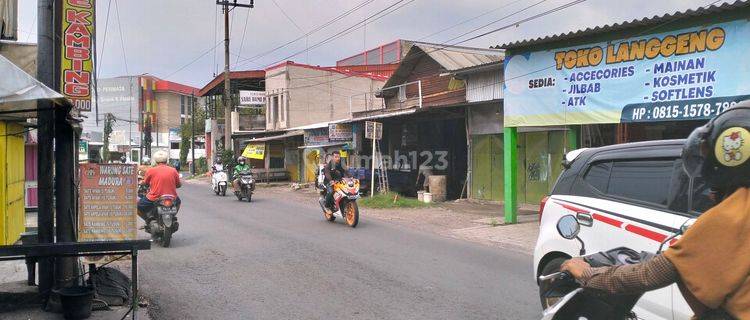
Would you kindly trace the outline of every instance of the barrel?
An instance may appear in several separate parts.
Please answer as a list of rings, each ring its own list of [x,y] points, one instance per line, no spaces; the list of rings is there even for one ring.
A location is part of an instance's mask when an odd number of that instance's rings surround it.
[[[431,194],[433,202],[442,202],[446,200],[447,192],[447,177],[444,175],[433,175],[429,177],[429,190]]]

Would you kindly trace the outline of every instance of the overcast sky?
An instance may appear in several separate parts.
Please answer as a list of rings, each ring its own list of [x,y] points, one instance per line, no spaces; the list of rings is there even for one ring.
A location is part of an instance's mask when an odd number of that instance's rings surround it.
[[[287,59],[317,65],[334,65],[336,61],[376,46],[399,39],[419,40],[452,44],[493,29],[502,27],[568,3],[573,0],[264,0],[256,0],[254,9],[238,8],[231,12],[231,70],[261,69],[318,43],[348,28],[359,24],[359,28],[328,43]],[[147,73],[200,88],[213,78],[214,72],[223,70],[223,44],[214,45],[223,39],[223,20],[214,0],[97,0],[97,43],[101,61],[100,78]],[[704,6],[716,0],[589,0],[552,14],[461,44],[470,46],[487,47],[512,41],[564,32]],[[36,42],[36,0],[19,0],[19,40]],[[269,51],[301,36],[362,3],[367,5],[340,20],[290,45],[234,67],[239,56],[240,61]],[[361,27],[362,21],[389,7],[384,13],[391,13]],[[508,17],[482,29],[470,31],[506,16]],[[109,22],[107,27],[107,13],[110,2]],[[452,26],[468,19],[463,25]]]

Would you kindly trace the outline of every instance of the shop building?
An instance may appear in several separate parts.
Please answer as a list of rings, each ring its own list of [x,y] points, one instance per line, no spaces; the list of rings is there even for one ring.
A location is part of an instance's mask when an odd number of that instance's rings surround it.
[[[467,102],[467,84],[463,75],[459,76],[457,72],[499,63],[502,59],[502,50],[473,48],[416,42],[412,42],[410,49],[378,95],[383,99],[382,107],[355,113],[351,122],[361,129],[367,120],[383,122],[383,139],[379,141],[379,149],[383,155],[391,189],[406,195],[415,195],[418,187],[417,181],[420,168],[430,168],[432,174],[446,176],[445,195],[448,199],[466,197],[468,185],[467,172],[469,164],[466,116],[467,110],[480,105]],[[355,153],[371,157],[371,148],[359,148]],[[485,101],[492,105],[493,97]],[[359,163],[362,167],[368,164]]]
[[[750,49],[750,3],[742,0],[698,9],[673,13],[545,37],[520,41],[499,46],[506,50],[504,92],[504,193],[506,222],[515,222],[516,209],[519,203],[537,204],[550,190],[561,170],[560,163],[565,153],[579,147],[593,147],[616,143],[662,139],[685,138],[695,128],[737,102],[750,98],[750,63],[742,59]]]
[[[334,126],[349,119],[354,112],[371,109],[380,103],[374,92],[380,89],[397,65],[361,65],[341,67],[320,67],[288,61],[265,69],[265,130],[245,133],[235,135],[239,149],[248,156],[258,169],[259,176],[271,179],[287,179],[300,182],[312,182],[316,180],[319,165],[326,160],[326,155],[335,150],[348,150],[352,146],[351,128],[344,125]],[[349,138],[342,138],[341,132],[347,130]],[[261,149],[265,151],[262,158],[256,151]],[[253,149],[255,153],[245,152]]]

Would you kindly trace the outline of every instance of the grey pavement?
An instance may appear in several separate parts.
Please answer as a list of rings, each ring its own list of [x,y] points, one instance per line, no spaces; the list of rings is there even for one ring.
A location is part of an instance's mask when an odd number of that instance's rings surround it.
[[[206,184],[187,182],[180,192],[183,203],[179,216],[181,230],[175,234],[170,248],[156,247],[141,255],[140,281],[142,292],[150,302],[149,310],[152,319],[538,319],[541,312],[532,275],[530,255],[453,238],[370,217],[362,208],[360,224],[356,229],[323,220],[316,203],[273,189],[259,189],[252,203],[240,202],[231,196],[219,197],[212,194]]]

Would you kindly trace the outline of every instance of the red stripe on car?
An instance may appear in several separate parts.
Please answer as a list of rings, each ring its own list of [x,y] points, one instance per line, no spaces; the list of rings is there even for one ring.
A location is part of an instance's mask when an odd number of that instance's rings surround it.
[[[619,228],[622,226],[623,222],[615,219],[611,218],[598,214],[594,213],[593,216],[594,219],[602,222],[616,227]]]
[[[667,237],[667,236],[657,232],[634,225],[627,225],[624,229],[628,231],[658,242],[663,242]]]
[[[564,208],[577,213],[589,213],[589,211],[573,206],[562,203],[557,202],[557,204],[561,205]]]

